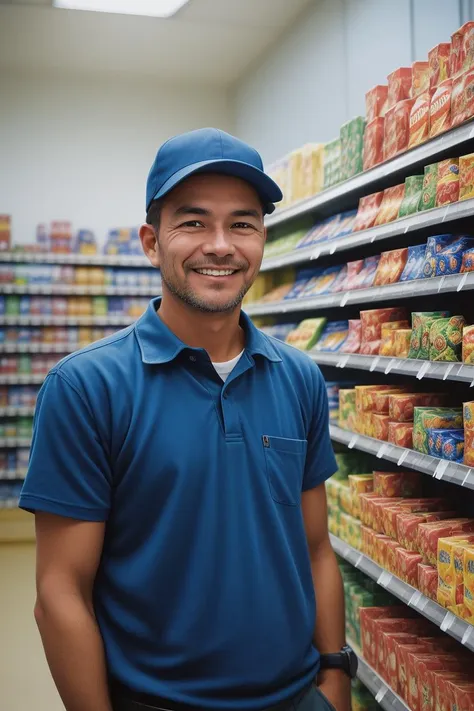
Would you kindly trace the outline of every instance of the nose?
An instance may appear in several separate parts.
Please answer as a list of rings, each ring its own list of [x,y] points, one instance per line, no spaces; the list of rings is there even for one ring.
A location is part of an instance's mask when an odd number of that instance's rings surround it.
[[[235,247],[232,239],[232,235],[223,227],[218,227],[210,234],[208,234],[205,242],[202,246],[203,253],[209,255],[213,254],[219,257],[223,257],[235,254]]]

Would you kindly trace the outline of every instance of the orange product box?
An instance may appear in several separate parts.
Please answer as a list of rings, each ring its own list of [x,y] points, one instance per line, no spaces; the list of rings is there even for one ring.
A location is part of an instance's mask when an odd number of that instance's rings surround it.
[[[398,547],[396,551],[396,574],[403,580],[414,587],[417,587],[418,577],[418,563],[422,563],[422,558],[420,554],[405,550],[404,548]]]
[[[426,141],[430,136],[430,115],[431,95],[429,90],[417,96],[410,112],[409,121],[409,133],[408,148],[414,147]]]
[[[466,430],[465,428],[464,453],[463,463],[468,466],[473,467],[474,465],[474,430]]]
[[[449,686],[450,682],[459,683],[469,683],[469,675],[463,672],[456,672],[452,671],[448,672],[443,670],[434,670],[433,673],[435,680],[435,707],[436,711],[451,711],[452,695],[454,695],[453,691]]]
[[[413,449],[413,424],[389,421],[388,441],[398,446]]]
[[[465,534],[438,539],[437,565],[438,573],[438,583],[437,600],[440,605],[447,608],[453,606],[462,604],[464,596],[464,552],[466,548],[471,548],[474,541],[474,535]]]
[[[387,545],[390,540],[388,537],[383,534],[379,533],[375,533],[374,538],[374,561],[379,565],[384,568],[386,568],[387,550]]]
[[[417,578],[418,582],[416,587],[422,594],[431,599],[436,601],[437,597],[438,573],[435,567],[419,562],[417,568]]]
[[[412,81],[411,98],[415,98],[427,91],[429,91],[430,83],[430,65],[428,61],[415,61],[412,65]]]
[[[399,249],[382,252],[376,272],[374,282],[374,286],[389,284],[398,282],[407,262],[408,252],[408,248],[403,248]],[[408,325],[408,321],[404,323]]]
[[[460,191],[459,199],[462,200],[469,199],[474,197],[474,153],[466,155],[459,158],[459,169]]]
[[[408,695],[408,674],[407,670],[408,662],[408,656],[410,653],[419,654],[424,654],[430,651],[430,647],[424,643],[418,641],[417,643],[411,644],[400,643],[396,645],[395,650],[396,655],[397,681],[396,685],[390,687],[406,702]]]
[[[402,422],[413,422],[414,416],[414,407],[435,407],[442,406],[446,401],[446,395],[437,393],[404,393],[402,394],[394,394],[389,396],[389,413],[391,421]]]
[[[365,412],[372,412],[374,407],[372,396],[374,392],[389,390],[393,387],[389,385],[355,385],[356,395],[356,410],[358,413]],[[367,332],[368,327],[367,325],[366,330]]]
[[[453,78],[459,74],[462,70],[463,64],[463,35],[461,28],[451,35],[451,45],[449,63],[449,77]]]
[[[470,21],[463,24],[459,31],[462,37],[462,42],[461,55],[462,63],[460,69],[465,72],[470,69],[474,68],[474,21]]]
[[[405,510],[401,510],[397,516],[397,520],[396,524],[397,530],[397,538],[402,546],[406,549],[414,552],[418,552],[418,525],[424,523],[440,521],[452,518],[456,516],[456,512],[451,510],[449,511],[437,511],[437,504],[430,505],[432,506],[427,505],[424,511],[416,511],[409,512]],[[424,507],[415,507],[419,509]]]
[[[388,430],[389,416],[384,414],[372,413],[371,417],[372,421],[373,429],[373,434],[372,436],[376,439],[383,441],[388,441]]]
[[[361,337],[362,343],[367,342],[373,342],[381,339],[382,331],[382,324],[395,321],[407,320],[407,311],[402,308],[382,308],[378,309],[365,310],[360,312],[361,328]],[[383,389],[390,389],[394,386],[387,385]]]
[[[474,87],[474,70],[472,69],[465,72],[453,80],[453,84],[451,100],[451,127],[457,126],[471,118],[474,114],[474,99],[473,95]]]
[[[387,102],[387,109],[389,109],[399,102],[410,98],[412,86],[412,67],[401,67],[391,73],[387,78],[388,83]]]
[[[384,190],[383,199],[376,217],[374,225],[375,226],[388,223],[397,219],[401,203],[402,203],[404,195],[404,184],[400,184]]]
[[[377,670],[384,680],[388,683],[392,690],[397,691],[398,684],[397,661],[396,651],[399,644],[407,644],[412,645],[416,644],[418,638],[415,634],[407,632],[396,632],[384,631],[380,633],[379,648],[379,653]]]
[[[418,472],[393,472],[373,471],[373,484],[375,493],[382,497],[408,497],[419,496],[421,493],[423,475]]]
[[[386,108],[388,93],[388,85],[376,85],[365,94],[366,116],[367,125],[376,119],[384,116]]]
[[[369,508],[369,503],[372,499],[377,498],[381,498],[376,494],[372,492],[370,493],[363,493],[359,495],[360,514],[360,518],[363,525],[373,528],[372,526],[372,522],[370,519],[371,511]]]
[[[447,79],[438,86],[431,98],[430,105],[430,117],[429,121],[430,129],[430,137],[434,137],[451,128],[451,103],[453,83],[452,79]]]
[[[373,341],[368,341],[362,342],[360,348],[359,353],[365,355],[379,355],[380,351],[381,343],[381,339]]]
[[[400,327],[400,324],[408,323],[403,321],[397,322],[390,322],[382,325],[382,333],[380,349],[380,355],[387,356],[392,356],[396,357],[399,352],[399,348],[397,344],[397,334],[405,330],[405,327]],[[408,388],[400,388],[400,392],[406,391]],[[388,413],[380,413],[384,415]]]
[[[375,392],[372,394],[373,412],[380,414],[389,414],[389,403],[388,398],[389,394],[401,393],[405,391],[407,388],[399,387],[394,387],[393,389]],[[392,330],[392,327],[397,328],[395,324],[404,322],[391,322],[382,325],[382,333],[385,328]]]
[[[353,227],[353,231],[358,231],[368,229],[374,226],[376,217],[383,198],[383,190],[360,198],[359,200],[357,214]]]
[[[428,54],[428,59],[430,70],[430,87],[435,88],[444,81],[449,78],[449,67],[451,47],[451,43],[440,43],[431,49]]]
[[[394,634],[404,633],[408,633],[416,635],[422,635],[426,634],[430,624],[424,619],[418,617],[416,618],[383,618],[373,620],[372,653],[376,671],[379,671],[383,653],[382,648],[382,633],[387,632]]]
[[[435,686],[436,682],[435,672],[443,670],[445,673],[454,672],[464,672],[466,661],[462,657],[457,658],[455,655],[443,655],[439,653],[431,656],[439,659],[439,663],[429,662],[425,659],[415,663],[415,673],[418,672],[418,707],[419,711],[435,711],[435,706],[436,690]],[[440,662],[444,666],[439,666]]]
[[[386,560],[386,570],[387,570],[395,575],[397,574],[396,565],[396,551],[399,546],[398,541],[390,539],[384,543],[385,548]]]
[[[416,99],[407,99],[398,102],[388,110],[385,117],[384,130],[384,160],[388,160],[394,157],[408,148],[410,129],[410,115]]]
[[[454,697],[454,703],[451,702],[450,707],[452,709],[456,708],[456,711],[473,711],[474,707],[474,685],[472,675],[471,675],[468,681],[462,682],[457,680],[455,681],[451,679],[448,684],[448,701]]]
[[[399,541],[400,545],[408,550],[417,552],[416,548],[405,546],[399,538],[399,528],[398,519],[399,515],[405,515],[410,516],[419,509],[429,508],[433,507],[428,504],[422,504],[415,500],[407,499],[393,506],[387,506],[383,511],[383,519],[384,533],[395,540]],[[424,521],[420,520],[417,522],[420,523]]]
[[[383,161],[384,154],[383,151],[385,118],[378,117],[367,123],[364,134],[363,143],[363,171],[368,170],[372,168]]]
[[[420,702],[420,696],[427,683],[427,672],[445,669],[447,672],[453,664],[456,668],[456,663],[451,655],[428,653],[408,653],[407,658],[408,688],[407,703],[411,711],[421,711]]]
[[[375,667],[375,657],[372,655],[375,648],[375,630],[374,625],[376,620],[385,619],[383,620],[392,619],[404,620],[415,617],[415,612],[403,604],[399,606],[375,607],[369,607],[359,608],[359,614],[363,657],[371,666]]]
[[[369,514],[373,529],[379,533],[384,533],[384,521],[383,516],[385,508],[399,505],[405,500],[400,497],[380,497],[372,499],[368,502]]]
[[[373,532],[370,528],[364,525],[361,525],[361,552],[370,557],[372,557],[371,548],[371,536]]]
[[[462,518],[456,518],[452,519],[447,519],[443,521],[420,523],[418,527],[418,549],[423,558],[423,561],[433,565],[437,565],[437,552],[439,539],[457,535],[461,533],[469,533],[474,532],[474,519]]]
[[[436,189],[436,206],[438,207],[455,202],[459,200],[459,158],[453,158],[438,162],[438,177]]]

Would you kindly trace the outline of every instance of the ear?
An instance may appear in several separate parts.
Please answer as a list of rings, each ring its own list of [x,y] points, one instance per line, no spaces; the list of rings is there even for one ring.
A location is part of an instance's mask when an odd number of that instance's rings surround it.
[[[147,223],[140,225],[139,234],[143,251],[154,268],[159,268],[159,254],[156,234],[153,226]]]

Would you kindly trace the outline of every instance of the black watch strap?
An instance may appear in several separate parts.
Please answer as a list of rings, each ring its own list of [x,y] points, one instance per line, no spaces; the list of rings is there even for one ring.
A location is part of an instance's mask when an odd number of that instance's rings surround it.
[[[357,672],[358,664],[357,657],[352,648],[347,645],[346,644],[339,653],[323,654],[320,657],[320,670],[329,669],[340,669],[346,673],[351,679],[355,678]]]

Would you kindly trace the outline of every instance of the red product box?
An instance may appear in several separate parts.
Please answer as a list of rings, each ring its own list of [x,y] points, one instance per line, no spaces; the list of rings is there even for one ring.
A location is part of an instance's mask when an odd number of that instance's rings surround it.
[[[428,54],[428,58],[430,69],[430,88],[436,88],[440,83],[449,78],[449,68],[451,48],[451,43],[440,43],[431,49]]]
[[[377,670],[382,677],[396,693],[398,687],[397,648],[400,644],[413,645],[417,643],[418,638],[417,634],[401,632],[389,632],[385,631],[380,634],[378,665]]]
[[[393,157],[404,151],[408,148],[410,128],[410,116],[412,108],[416,99],[405,99],[397,103],[388,110],[385,117],[384,136],[384,160],[388,160]]]
[[[393,619],[404,620],[415,617],[415,612],[403,605],[399,606],[375,607],[368,607],[359,609],[360,626],[363,657],[371,666],[375,667],[375,658],[372,653],[375,648],[375,630],[374,625],[377,620],[382,619]]]
[[[413,424],[394,422],[390,421],[389,426],[388,441],[391,443],[401,447],[409,448],[413,448]]]
[[[364,265],[364,259],[349,262],[347,265],[347,273],[344,288],[345,291],[350,291],[357,287],[358,276],[362,270]]]
[[[442,670],[435,670],[433,672],[435,683],[435,707],[436,711],[451,711],[452,696],[454,696],[454,690],[448,687],[450,683],[468,683],[470,679],[468,674],[461,672],[449,672]]]
[[[451,100],[451,125],[454,127],[470,119],[474,114],[474,70],[470,69],[453,80],[453,84]]]
[[[361,321],[357,319],[349,319],[348,324],[349,324],[348,335],[346,340],[341,348],[341,353],[358,353],[360,349],[361,341]]]
[[[430,105],[430,117],[429,121],[430,127],[430,137],[436,136],[447,130],[451,127],[451,113],[452,93],[453,83],[452,79],[447,79],[438,86],[431,98]]]
[[[451,35],[451,45],[449,63],[448,76],[452,78],[456,77],[462,71],[463,59],[463,34],[460,29]]]
[[[369,516],[372,527],[377,533],[384,533],[384,510],[388,507],[396,506],[404,501],[404,499],[400,497],[379,497],[369,501],[368,506],[370,512]]]
[[[373,471],[374,492],[383,497],[409,497],[421,495],[422,481],[422,475],[418,472],[393,472]]]
[[[474,68],[474,22],[469,21],[462,26],[459,31],[462,37],[462,42],[461,57],[462,61],[461,68],[462,71],[467,71]]]
[[[446,395],[437,393],[403,393],[399,394],[395,393],[389,397],[389,413],[391,421],[402,422],[413,422],[414,416],[414,407],[438,407],[443,405],[446,401]]]
[[[383,199],[383,191],[382,191],[363,197],[361,197],[359,201],[357,213],[353,228],[353,231],[360,231],[373,227],[381,204]]]
[[[417,587],[418,575],[418,563],[422,563],[422,558],[420,554],[408,551],[400,547],[396,551],[396,575],[413,587]]]
[[[406,320],[407,316],[407,311],[402,308],[383,308],[379,309],[365,310],[360,312],[360,316],[362,332],[362,343],[380,340],[382,335],[382,324],[394,321]],[[385,388],[390,390],[390,385]]]
[[[409,653],[407,657],[408,688],[407,703],[411,711],[421,711],[420,706],[420,696],[422,685],[422,672],[424,676],[428,669],[433,671],[443,669],[443,662],[451,661],[452,657],[445,655],[436,655],[432,653],[427,654]]]
[[[425,92],[429,91],[430,83],[430,65],[428,61],[417,61],[412,64],[412,83],[411,98],[416,98]]]
[[[384,157],[383,151],[384,135],[384,129],[385,119],[382,117],[378,117],[369,122],[366,126],[364,134],[363,157],[363,170],[368,170],[372,168],[383,161]]]
[[[391,73],[387,78],[388,82],[387,105],[387,109],[389,109],[402,100],[410,99],[412,84],[412,67],[401,67]]]
[[[374,555],[373,560],[379,565],[384,568],[388,567],[387,566],[387,561],[388,543],[390,542],[390,538],[380,533],[374,533]]]
[[[428,90],[417,97],[411,109],[409,120],[409,135],[408,148],[414,147],[428,140],[430,133],[429,128],[430,112],[431,96]]]
[[[448,683],[448,702],[450,702],[450,708],[459,711],[473,711],[474,707],[474,684],[471,675],[470,680],[465,682],[455,681],[451,679]],[[454,697],[454,704],[452,700]]]
[[[469,533],[474,532],[474,519],[460,518],[455,519],[448,519],[444,521],[440,521],[427,523],[420,523],[418,527],[418,549],[423,558],[423,562],[433,565],[437,565],[437,549],[438,539],[457,535],[461,533]]]
[[[422,660],[415,664],[415,671],[418,675],[418,686],[419,690],[418,697],[418,704],[416,708],[420,711],[435,711],[435,706],[436,690],[435,686],[436,682],[435,671],[451,672],[462,672],[466,663],[465,659],[457,658],[453,655],[433,655],[437,662],[433,661]]]
[[[418,584],[417,586],[420,592],[427,597],[435,601],[437,600],[438,573],[436,567],[420,563],[418,565]]]
[[[426,644],[418,639],[417,644],[398,644],[396,647],[397,683],[392,688],[405,702],[408,697],[408,656],[410,653],[417,654],[424,654],[430,651],[430,647]]]
[[[373,438],[383,441],[388,441],[388,432],[389,416],[384,414],[372,413],[372,420],[374,431]]]
[[[390,539],[385,542],[386,556],[386,568],[391,574],[397,575],[397,571],[396,552],[399,545],[398,541]]]
[[[365,94],[366,114],[366,120],[368,124],[378,118],[383,117],[385,113],[388,93],[388,85],[376,85]]]
[[[438,207],[458,201],[460,192],[459,169],[459,158],[453,158],[438,162],[438,179],[436,189],[436,206]]]
[[[373,622],[373,628],[374,632],[372,640],[372,657],[375,663],[375,668],[378,672],[381,668],[383,651],[381,645],[383,632],[400,633],[408,633],[416,635],[426,635],[429,628],[429,624],[426,620],[419,618],[412,619],[407,618],[401,619],[375,619]]]
[[[401,546],[410,551],[414,552],[418,552],[418,526],[422,523],[434,522],[456,517],[456,511],[440,511],[428,512],[418,511],[408,512],[406,509],[399,512],[396,517],[397,537]],[[432,504],[424,507],[415,507],[417,508],[434,509],[438,508],[436,504]]]

